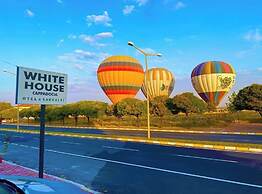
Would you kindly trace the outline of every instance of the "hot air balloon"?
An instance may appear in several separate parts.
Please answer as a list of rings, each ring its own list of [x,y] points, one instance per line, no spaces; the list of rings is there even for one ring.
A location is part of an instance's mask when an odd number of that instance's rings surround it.
[[[110,100],[114,104],[126,98],[133,98],[137,93],[141,87],[144,79],[144,72],[143,67],[140,65],[139,61],[129,56],[111,56],[106,59],[102,62],[98,68],[97,73],[98,80],[101,87]]]
[[[200,64],[195,67],[192,72],[191,77],[192,84],[195,89],[201,98],[207,103],[211,104],[215,106],[218,106],[220,102],[230,89],[231,89],[235,82],[235,78],[236,76],[235,71],[231,65],[223,62],[217,61],[209,61]]]
[[[150,100],[151,99],[158,96],[170,96],[173,90],[175,81],[173,76],[171,72],[166,69],[162,68],[151,68],[153,69],[149,69],[147,75],[147,81],[146,85],[144,80],[144,82],[141,89],[146,98],[147,97],[146,93],[147,95],[146,87],[148,87],[148,92]]]

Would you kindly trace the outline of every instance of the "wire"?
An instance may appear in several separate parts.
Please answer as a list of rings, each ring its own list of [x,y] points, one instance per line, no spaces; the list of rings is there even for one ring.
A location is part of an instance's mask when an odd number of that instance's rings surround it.
[[[13,67],[17,67],[17,65],[5,60],[0,59],[0,62],[7,64]]]

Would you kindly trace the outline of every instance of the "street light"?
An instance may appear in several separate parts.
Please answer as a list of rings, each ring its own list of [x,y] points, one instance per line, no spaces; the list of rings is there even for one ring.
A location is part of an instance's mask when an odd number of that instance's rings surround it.
[[[150,124],[150,119],[149,102],[149,94],[147,84],[148,65],[147,58],[149,56],[155,56],[160,57],[163,55],[159,53],[148,53],[145,51],[136,46],[133,42],[129,41],[128,44],[128,45],[133,47],[137,50],[144,55],[145,59],[146,68],[145,79],[144,77],[145,81],[146,94],[147,102],[147,125],[148,139],[152,138],[151,137]]]
[[[21,129],[20,128],[19,126],[20,124],[20,117],[19,110],[19,106],[18,105],[16,106],[17,110],[17,130]],[[16,74],[7,70],[3,70],[4,73],[7,73],[13,76],[16,76]]]

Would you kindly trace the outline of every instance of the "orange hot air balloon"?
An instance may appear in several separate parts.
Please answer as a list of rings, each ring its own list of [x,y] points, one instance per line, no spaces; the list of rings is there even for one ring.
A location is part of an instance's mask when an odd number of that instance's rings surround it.
[[[98,68],[97,73],[98,80],[101,87],[110,100],[114,104],[126,98],[134,98],[137,93],[141,87],[144,79],[144,72],[143,67],[140,65],[139,61],[129,56],[111,56],[106,59],[102,62]]]

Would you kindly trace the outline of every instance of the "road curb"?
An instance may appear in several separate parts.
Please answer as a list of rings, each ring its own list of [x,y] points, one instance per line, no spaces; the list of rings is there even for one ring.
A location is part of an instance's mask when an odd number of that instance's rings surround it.
[[[67,137],[86,138],[95,139],[99,139],[112,140],[128,142],[136,142],[141,143],[154,144],[168,146],[184,147],[191,148],[203,149],[214,150],[225,151],[240,152],[249,153],[262,154],[262,149],[255,146],[254,147],[250,146],[239,146],[233,145],[227,142],[220,142],[216,144],[216,142],[201,143],[201,141],[196,141],[194,140],[189,142],[187,141],[173,139],[172,141],[165,139],[166,140],[152,139],[143,139],[128,137],[116,137],[101,135],[96,135],[76,134],[78,133],[73,134],[69,134],[58,132],[52,132],[46,131],[46,135],[60,136]],[[36,134],[40,134],[36,131],[25,130],[7,129],[1,129],[2,131],[6,131],[22,133]],[[223,143],[225,145],[220,145]]]
[[[152,128],[151,131],[152,132],[159,132],[176,133],[180,133],[199,134],[216,134],[235,135],[255,135],[262,136],[262,132],[250,132],[232,131],[210,131],[196,130],[170,129],[157,129]],[[111,127],[96,127],[98,126],[90,127],[82,127],[64,126],[53,126],[45,125],[48,127],[54,128],[59,127],[57,128],[80,129],[91,129],[106,130],[110,130],[129,131],[140,131],[147,132],[147,129],[145,128],[135,128]],[[39,127],[39,125],[29,125],[31,126],[35,126]],[[22,126],[28,126],[26,125],[19,125]]]
[[[63,178],[48,174],[44,173],[45,176],[53,178],[53,179],[59,181],[57,180],[64,182],[72,184],[90,193],[91,194],[99,194],[101,193],[92,190],[88,188],[83,185],[70,180],[68,180]],[[3,160],[3,162],[12,166],[16,166],[24,169],[30,171],[37,173],[39,172],[37,170],[22,166],[9,161]]]

